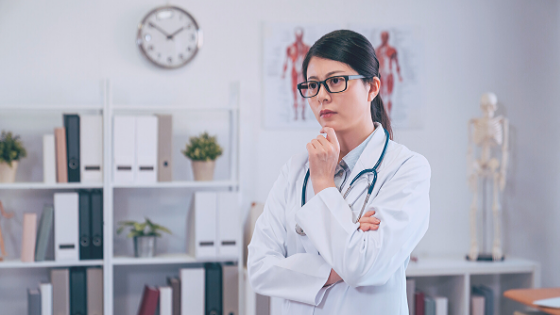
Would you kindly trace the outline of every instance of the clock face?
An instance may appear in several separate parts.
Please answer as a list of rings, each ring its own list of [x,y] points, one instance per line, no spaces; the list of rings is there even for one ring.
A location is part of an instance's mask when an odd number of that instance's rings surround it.
[[[194,58],[202,43],[202,32],[199,28],[197,23],[191,15],[183,9],[172,6],[168,6],[155,9],[148,13],[139,25],[137,37],[137,43],[141,51],[146,58],[156,65],[160,67],[169,69],[178,68],[185,65]]]

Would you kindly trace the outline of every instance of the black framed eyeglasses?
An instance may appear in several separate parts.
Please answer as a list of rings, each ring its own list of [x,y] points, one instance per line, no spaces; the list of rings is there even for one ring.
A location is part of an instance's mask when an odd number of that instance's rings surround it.
[[[297,87],[300,93],[303,98],[311,98],[317,95],[322,85],[324,85],[326,90],[330,93],[339,93],[343,92],[347,89],[349,80],[361,79],[368,78],[362,75],[345,75],[341,76],[336,76],[330,77],[322,81],[310,81],[299,83]]]

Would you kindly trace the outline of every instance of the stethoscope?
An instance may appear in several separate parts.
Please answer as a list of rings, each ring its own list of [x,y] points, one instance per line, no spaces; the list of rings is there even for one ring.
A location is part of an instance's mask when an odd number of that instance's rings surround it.
[[[356,220],[355,223],[359,222],[364,210],[366,205],[368,202],[377,180],[378,174],[378,169],[380,165],[384,158],[390,137],[390,136],[387,130],[383,130],[385,131],[386,139],[383,150],[380,157],[376,163],[373,168],[363,170],[353,178],[350,184],[343,197],[345,199],[353,188],[354,188],[353,184],[363,175],[367,173],[373,173],[373,179],[369,187],[366,197],[359,215]],[[307,184],[310,174],[309,168],[308,169],[303,182],[301,203],[301,207],[305,206],[306,200],[306,194]],[[296,233],[302,236],[306,235],[302,228],[296,223],[296,228],[295,226]]]

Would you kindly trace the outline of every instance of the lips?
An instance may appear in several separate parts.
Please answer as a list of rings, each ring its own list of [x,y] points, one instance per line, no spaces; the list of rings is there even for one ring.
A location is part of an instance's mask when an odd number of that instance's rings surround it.
[[[323,115],[331,116],[331,115],[336,113],[336,112],[329,110],[325,109],[320,111],[320,116],[325,116]]]

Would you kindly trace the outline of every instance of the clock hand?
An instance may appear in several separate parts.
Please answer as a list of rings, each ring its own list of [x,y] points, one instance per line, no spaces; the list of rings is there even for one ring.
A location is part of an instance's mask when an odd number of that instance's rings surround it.
[[[186,28],[184,27],[181,28],[170,35],[169,34],[167,38],[172,40],[175,35],[179,33]]]
[[[156,25],[151,22],[149,22],[148,25],[154,28],[160,32],[164,35],[169,38],[169,35],[163,30]]]

